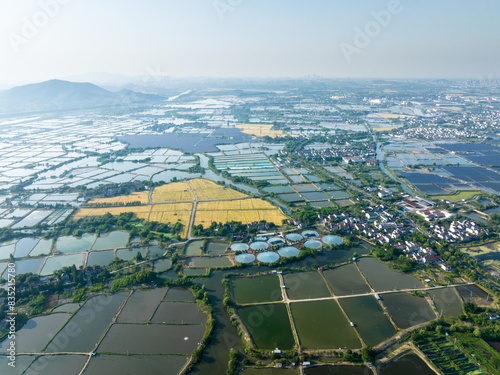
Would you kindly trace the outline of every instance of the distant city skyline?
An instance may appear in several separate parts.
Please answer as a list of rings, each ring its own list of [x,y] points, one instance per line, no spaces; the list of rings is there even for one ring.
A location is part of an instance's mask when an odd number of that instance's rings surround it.
[[[500,25],[497,20],[500,13],[500,2],[493,0],[443,0],[438,2],[429,0],[362,0],[354,2],[335,0],[319,0],[312,2],[300,0],[183,0],[155,1],[109,0],[105,2],[66,0],[2,0],[0,19],[0,88],[52,79],[68,79],[97,71],[134,77],[147,76],[237,78],[295,78],[313,76],[329,78],[433,78],[495,80],[500,78]]]

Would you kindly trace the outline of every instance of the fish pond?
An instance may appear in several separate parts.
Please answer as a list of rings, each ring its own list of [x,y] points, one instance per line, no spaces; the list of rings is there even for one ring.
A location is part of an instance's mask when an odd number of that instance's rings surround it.
[[[245,307],[238,309],[238,313],[257,348],[272,350],[276,348],[283,350],[288,350],[293,348],[295,344],[285,304],[276,304],[252,306]]]
[[[400,329],[405,329],[437,318],[431,307],[425,298],[403,293],[389,293],[381,295],[383,304],[394,322]]]
[[[362,346],[354,329],[345,318],[337,302],[333,300],[323,300],[321,301],[290,303],[290,306],[300,342],[302,347],[313,350],[318,349],[357,348]]]
[[[78,237],[66,236],[59,237],[56,242],[55,249],[60,252],[65,253],[83,252],[87,251],[91,248],[94,243],[96,239],[96,235],[93,235],[85,233],[79,239]]]
[[[347,365],[334,365],[336,366],[328,365],[322,365],[324,366],[319,366],[308,368],[307,367],[305,371],[305,375],[373,375],[373,371],[368,368],[363,366]]]
[[[185,251],[185,255],[190,256],[202,255],[203,251],[204,241],[194,241],[189,243],[186,247]]]
[[[463,313],[462,308],[462,302],[454,288],[443,288],[441,289],[429,290],[428,292],[434,303],[438,312],[442,315],[457,317]]]
[[[367,345],[374,346],[387,339],[393,336],[397,331],[385,314],[383,308],[373,296],[361,296],[363,297],[343,298],[338,300],[340,304],[350,320],[355,326],[355,328],[365,343]]]
[[[215,267],[227,267],[232,266],[232,262],[230,260],[227,256],[212,257],[208,257],[193,257],[188,259],[188,265],[195,267],[208,267],[206,268]]]
[[[367,293],[371,292],[371,290],[363,278],[354,264],[350,264],[342,266],[336,268],[323,271],[323,275],[327,281],[336,296],[350,295]]]
[[[279,301],[282,299],[281,291],[278,276],[269,275],[267,276],[262,276],[243,278],[236,278],[231,280],[232,293],[237,303],[240,304],[257,303]]]
[[[85,259],[85,254],[70,254],[66,255],[61,255],[49,257],[44,264],[40,274],[43,276],[50,275],[54,273],[54,271],[62,269],[62,268],[74,265],[77,267],[82,266]]]
[[[120,231],[113,231],[106,235],[97,237],[95,242],[92,247],[92,250],[100,250],[121,248],[126,246],[130,235],[126,232]]]
[[[206,246],[205,251],[207,254],[214,255],[219,255],[224,254],[229,244],[225,242],[223,242],[209,241]]]
[[[410,275],[403,274],[389,269],[389,268],[375,258],[366,257],[358,260],[357,263],[362,273],[368,282],[375,291],[383,291],[399,289],[411,289],[424,287],[420,280]]]
[[[332,296],[323,278],[319,272],[313,271],[308,272],[290,273],[284,274],[283,276],[287,294],[291,300],[297,300],[315,298],[328,297]]]
[[[101,354],[93,357],[84,375],[98,375],[121,374],[126,374],[177,375],[187,361],[187,357],[178,355],[149,355],[145,356],[137,355],[133,356],[125,355],[111,355]]]
[[[398,375],[402,374],[409,375],[436,375],[436,373],[432,370],[429,367],[419,356],[413,353],[408,353],[397,359],[380,368],[379,373],[381,375]]]

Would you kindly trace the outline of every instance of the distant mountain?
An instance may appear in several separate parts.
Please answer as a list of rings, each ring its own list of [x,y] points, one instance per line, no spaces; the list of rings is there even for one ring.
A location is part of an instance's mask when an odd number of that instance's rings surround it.
[[[15,87],[0,93],[0,113],[4,113],[16,111],[31,112],[36,111],[57,110],[112,106],[130,105],[157,101],[165,99],[165,97],[140,93],[129,90],[121,90],[115,93],[104,89],[91,83],[81,83],[58,80],[51,80],[43,82],[31,84]]]

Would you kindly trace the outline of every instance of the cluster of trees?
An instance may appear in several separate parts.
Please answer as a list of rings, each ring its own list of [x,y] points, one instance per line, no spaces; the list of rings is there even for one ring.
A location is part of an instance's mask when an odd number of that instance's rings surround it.
[[[393,265],[398,271],[407,273],[413,270],[415,264],[412,260],[408,258],[400,251],[392,246],[385,244],[383,248],[376,247],[372,250],[374,255],[379,259],[383,261],[392,262]]]
[[[149,283],[155,280],[157,275],[154,271],[148,270],[142,270],[130,275],[124,276],[114,279],[112,284],[111,291],[112,293],[116,292],[122,288],[132,285],[147,283]]]

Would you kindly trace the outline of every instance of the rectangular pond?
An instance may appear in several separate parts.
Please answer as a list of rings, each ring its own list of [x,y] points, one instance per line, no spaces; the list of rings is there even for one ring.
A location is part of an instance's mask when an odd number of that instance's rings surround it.
[[[227,256],[220,256],[218,257],[197,257],[189,258],[188,262],[190,266],[199,267],[208,267],[206,268],[215,267],[227,267],[232,266],[232,263]]]
[[[113,231],[106,235],[97,237],[95,242],[92,247],[92,250],[96,250],[113,249],[118,248],[125,247],[127,243],[130,235],[126,232],[120,231]]]
[[[40,270],[42,264],[44,260],[44,258],[37,258],[33,259],[29,259],[17,260],[15,261],[16,267],[16,272],[15,270],[16,275],[18,275],[26,273],[31,273],[38,274]],[[3,279],[7,279],[7,268],[2,275]]]
[[[66,253],[81,252],[88,251],[92,246],[96,239],[96,235],[92,235],[84,233],[80,238],[69,236],[65,236],[59,237],[56,241],[56,245],[55,250],[61,252]]]
[[[201,313],[198,309],[197,303],[193,302],[161,302],[151,320],[154,323],[171,323],[186,324],[190,323],[195,324],[204,324],[207,320],[207,316]]]
[[[392,319],[399,328],[405,329],[437,318],[431,307],[425,298],[412,295],[405,293],[390,293],[381,295],[383,305],[385,306]]]
[[[84,375],[99,375],[122,374],[137,374],[160,375],[177,375],[187,361],[186,356],[172,355],[149,355],[145,356],[137,355],[130,356],[124,355],[108,355],[103,354],[93,357]]]
[[[195,301],[195,298],[191,290],[182,288],[169,288],[166,295],[164,299],[166,301]]]
[[[41,271],[40,275],[44,276],[53,274],[54,271],[62,269],[64,267],[75,265],[78,269],[83,263],[85,258],[85,254],[70,254],[66,255],[61,255],[49,257],[46,261]]]
[[[46,352],[91,352],[106,328],[110,324],[118,309],[125,300],[127,293],[121,293],[112,295],[99,295],[88,300],[83,307],[79,310],[59,333],[54,338],[46,348]]]
[[[51,239],[41,239],[35,246],[32,250],[29,255],[31,256],[35,256],[44,255],[50,254],[53,242],[53,240]]]
[[[114,259],[114,250],[107,250],[103,251],[98,251],[89,253],[86,266],[106,266],[110,264]]]
[[[39,316],[28,320],[28,321],[16,334],[16,353],[39,353],[70,317],[70,314],[64,313],[57,313],[44,316]],[[6,337],[0,345],[0,349],[1,353],[6,353],[9,347],[10,340]]]
[[[420,280],[410,275],[403,274],[389,269],[386,265],[374,258],[368,257],[359,259],[357,263],[361,271],[368,282],[375,291],[383,291],[399,289],[404,289],[421,288],[423,285]]]
[[[356,266],[352,264],[342,266],[332,269],[323,271],[324,276],[333,291],[335,295],[339,296],[368,293],[371,290],[359,272]]]
[[[87,356],[83,355],[47,355],[38,357],[30,366],[24,374],[27,375],[52,374],[79,375],[85,364],[88,358]]]
[[[338,300],[340,304],[349,318],[355,325],[356,329],[366,345],[374,346],[384,341],[393,336],[397,331],[385,314],[383,309],[374,296],[361,296],[363,297],[343,298]]]
[[[188,354],[198,347],[198,344],[204,335],[205,329],[205,325],[175,325],[153,324],[146,325],[142,324],[114,324],[108,332],[98,348],[98,352],[103,353],[146,354],[177,353],[175,354]]]
[[[190,256],[202,255],[203,251],[204,241],[199,240],[201,241],[194,241],[189,243],[186,247],[185,251],[185,255]]]
[[[289,273],[283,275],[288,297],[292,300],[327,297],[331,297],[332,296],[322,276],[317,271],[309,271],[311,272]]]
[[[134,291],[133,293],[128,299],[117,320],[120,323],[145,323],[149,321],[166,294],[167,290],[163,288],[154,288],[156,289],[141,290],[139,289]]]
[[[351,348],[360,348],[361,344],[354,329],[349,323],[345,317],[336,301],[332,300],[292,303],[290,304],[293,317],[300,341],[302,347],[313,350],[326,349]]]
[[[256,347],[262,349],[272,350],[278,348],[281,350],[289,350],[293,348],[295,343],[286,307],[283,303],[265,305],[251,306],[238,309],[238,313],[249,333]]]
[[[278,276],[269,275],[267,276],[260,276],[245,278],[236,278],[231,280],[232,293],[237,303],[240,304],[256,303],[278,301],[282,300],[281,290]]]
[[[229,245],[227,242],[223,242],[209,241],[206,246],[205,251],[207,254],[214,255],[219,255],[224,254]]]
[[[442,289],[429,290],[428,292],[433,301],[436,308],[439,314],[444,315],[456,317],[463,313],[462,306],[462,302],[454,288],[440,288]]]

